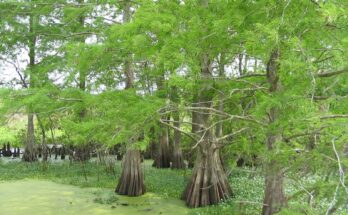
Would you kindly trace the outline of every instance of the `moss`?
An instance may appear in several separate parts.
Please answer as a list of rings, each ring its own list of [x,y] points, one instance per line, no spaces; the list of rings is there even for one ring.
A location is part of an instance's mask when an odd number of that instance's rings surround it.
[[[24,180],[1,182],[0,187],[1,192],[0,199],[0,204],[6,206],[1,209],[1,214],[58,214],[82,214],[111,215],[136,214],[142,215],[159,214],[166,214],[170,215],[183,214],[187,214],[187,209],[182,201],[174,199],[165,199],[161,198],[157,195],[149,193],[140,197],[133,197],[119,196],[113,193],[111,189],[93,188],[79,188],[75,186],[60,184],[45,180],[31,179],[24,179]]]

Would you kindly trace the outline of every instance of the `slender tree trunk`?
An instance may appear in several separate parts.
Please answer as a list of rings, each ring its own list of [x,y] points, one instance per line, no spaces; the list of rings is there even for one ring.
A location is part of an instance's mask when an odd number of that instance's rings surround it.
[[[219,77],[221,78],[225,78],[225,56],[222,52],[220,56],[219,69]],[[224,103],[223,98],[224,100],[224,95],[221,93],[219,93],[218,100],[218,110],[221,112],[225,111],[224,110]],[[217,123],[215,133],[216,137],[221,137],[223,134],[223,124],[224,123],[221,122]],[[217,117],[219,121],[220,121],[224,118],[220,117]]]
[[[26,143],[25,150],[22,157],[23,161],[29,162],[36,161],[37,159],[37,155],[35,145],[34,125],[34,117],[32,113],[28,114],[28,118],[27,133],[27,138]]]
[[[212,116],[209,110],[205,109],[204,108],[212,108],[213,93],[210,84],[211,86],[212,71],[211,62],[208,56],[204,55],[202,59],[201,66],[202,87],[198,93],[198,106],[204,109],[197,111],[197,121],[200,126],[198,133],[203,141],[199,143],[197,149],[197,155],[191,179],[187,185],[182,197],[186,202],[189,207],[200,207],[215,204],[232,196],[232,190],[230,186],[226,175],[223,169],[216,140],[214,133],[210,127]]]
[[[46,132],[43,124],[39,116],[37,115],[36,114],[38,121],[39,125],[41,129],[42,139],[41,143],[42,153],[42,161],[46,162],[48,159],[48,148],[46,142]]]
[[[185,168],[185,165],[181,148],[180,146],[181,142],[181,132],[174,130],[174,138],[173,151],[172,164],[172,168],[175,169],[181,169]],[[178,128],[180,128],[180,119],[179,112],[175,112],[173,115],[174,122],[174,126]]]
[[[28,107],[28,111],[27,132],[27,138],[25,148],[25,150],[23,154],[22,160],[28,162],[36,161],[37,159],[37,153],[35,147],[35,141],[34,120],[34,116],[30,107]],[[35,61],[36,53],[35,49],[36,43],[36,38],[34,26],[35,26],[35,18],[32,14],[29,17],[29,31],[30,35],[29,40],[29,60],[30,78],[30,82],[29,87],[32,88],[34,87],[34,81],[35,79],[33,70],[35,65]]]
[[[245,54],[245,58],[244,65],[242,66],[244,66],[243,70],[243,74],[247,73],[248,69],[248,64],[249,58],[247,54]]]
[[[86,81],[87,71],[81,70],[81,69],[77,72],[79,72],[79,79],[78,86],[81,91],[85,92],[86,90]],[[78,18],[78,22],[80,27],[83,28],[85,23],[85,16],[83,15],[79,15]],[[86,115],[86,110],[84,107],[79,113],[80,119],[83,119]],[[81,36],[76,38],[76,41],[80,43],[85,43],[85,37],[83,36]],[[81,5],[84,1],[85,0],[77,0],[78,5]],[[77,28],[75,31],[79,31]]]
[[[169,144],[169,134],[168,127],[164,126],[160,124],[158,127],[159,129],[158,143],[159,143],[158,150],[155,161],[153,166],[157,168],[169,168],[170,166],[171,156]],[[163,98],[163,99],[167,99],[167,91],[165,90],[164,83],[164,74],[159,77],[158,78],[156,82],[158,93],[159,91],[159,96]],[[166,120],[170,117],[167,115],[163,115],[161,119]]]
[[[284,179],[282,166],[278,163],[276,159],[272,159],[272,160],[266,163],[265,190],[265,194],[263,204],[262,215],[272,215],[280,211],[282,207],[286,206],[286,200],[283,188],[283,183]],[[267,65],[267,78],[270,85],[270,93],[276,93],[281,89],[281,85],[278,72],[279,66],[278,62],[280,53],[278,48],[271,55],[270,59]],[[266,145],[268,152],[274,152],[275,144],[282,141],[282,136],[279,130],[271,130],[268,134]],[[278,117],[279,111],[277,107],[271,107],[269,114],[269,124],[271,125],[277,121]]]
[[[198,118],[198,111],[196,110],[192,110],[191,117],[191,121],[192,125],[191,129],[191,133],[195,133],[194,134],[198,133],[199,129],[198,123],[199,125]],[[188,164],[188,168],[192,168],[194,167],[195,159],[196,156],[194,151],[190,150],[187,152],[186,152],[185,156],[187,159]],[[193,94],[192,103],[192,108],[199,107],[198,102],[198,94],[196,92]]]
[[[241,52],[238,56],[238,66],[239,76],[242,76],[244,72],[243,71],[243,55]]]
[[[219,68],[219,77],[223,79],[224,77],[225,79],[225,57],[224,53],[221,53],[220,57]],[[224,94],[221,92],[219,92],[218,98],[217,107],[220,112],[224,112]],[[216,124],[215,132],[215,136],[218,138],[222,136],[223,134],[223,122],[220,122]],[[229,168],[227,164],[229,164],[228,163],[221,152],[220,154],[221,158],[221,162],[225,171],[227,171]],[[223,117],[219,116],[217,118],[218,121],[222,121],[223,119]]]

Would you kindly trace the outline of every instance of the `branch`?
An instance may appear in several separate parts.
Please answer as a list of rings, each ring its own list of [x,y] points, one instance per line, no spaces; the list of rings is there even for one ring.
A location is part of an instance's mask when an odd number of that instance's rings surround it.
[[[188,107],[184,109],[191,110],[202,110],[211,111],[220,114],[229,118],[229,120],[235,119],[247,121],[255,123],[260,125],[267,126],[267,124],[252,118],[247,116],[232,115],[222,111],[217,110],[213,108],[205,107]]]
[[[323,130],[323,129],[328,127],[329,126],[324,126],[316,130],[311,132],[307,132],[295,134],[288,137],[283,137],[284,141],[286,142],[290,142],[290,140],[295,138],[311,135],[320,134],[320,131]]]
[[[58,98],[58,101],[69,101],[76,102],[74,101],[79,102],[84,101],[82,99],[68,98]]]
[[[248,129],[249,128],[243,128],[239,130],[230,134],[228,134],[217,139],[218,143],[219,142],[225,139],[229,138],[238,134]]]
[[[348,73],[348,68],[344,68],[344,69],[338,71],[332,72],[324,72],[316,74],[316,76],[321,77],[330,77],[341,74],[346,73]]]
[[[345,184],[345,175],[341,162],[341,160],[335,146],[335,139],[333,139],[332,142],[332,146],[335,153],[335,155],[337,159],[338,166],[338,170],[340,178],[341,185],[342,185],[345,190],[345,191],[348,195],[348,189],[346,185]]]
[[[333,115],[321,116],[320,119],[329,119],[344,118],[348,118],[348,114],[340,114],[336,115]]]
[[[310,2],[311,2],[320,8],[321,8],[319,3],[318,2],[314,0],[310,0]]]
[[[28,84],[26,82],[25,77],[21,74],[21,70],[18,65],[17,65],[13,62],[6,59],[1,56],[0,55],[0,60],[1,60],[7,63],[12,65],[15,69],[15,70],[19,77],[21,82],[21,84],[24,88],[28,88]]]
[[[266,77],[266,74],[256,73],[254,74],[248,74],[237,77],[237,79],[240,79],[252,77]]]
[[[160,118],[159,122],[178,131],[186,135],[195,141],[197,141],[197,138],[193,136],[193,135],[185,131],[184,131],[181,129],[177,127],[165,122],[161,119]]]

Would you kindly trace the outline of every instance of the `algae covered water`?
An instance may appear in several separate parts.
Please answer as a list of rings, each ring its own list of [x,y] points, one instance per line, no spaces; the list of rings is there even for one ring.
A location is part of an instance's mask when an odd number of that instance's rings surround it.
[[[27,179],[25,180],[0,182],[0,203],[1,207],[0,214],[13,215],[58,215],[62,214],[67,215],[110,215],[154,215],[158,214],[167,215],[174,215],[187,214],[188,210],[185,206],[184,202],[174,199],[164,199],[152,193],[148,193],[139,197],[130,197],[115,195],[112,190],[108,189],[88,188],[81,188],[74,186],[55,183],[50,181]]]

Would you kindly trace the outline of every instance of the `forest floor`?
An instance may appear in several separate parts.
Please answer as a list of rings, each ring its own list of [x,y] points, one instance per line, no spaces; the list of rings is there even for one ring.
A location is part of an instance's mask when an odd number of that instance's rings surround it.
[[[0,181],[12,181],[24,179],[28,179],[47,180],[61,184],[72,185],[85,188],[94,188],[107,189],[108,196],[102,196],[95,191],[93,198],[96,203],[113,205],[115,196],[113,192],[116,186],[117,180],[121,170],[119,161],[110,165],[102,165],[98,162],[72,163],[68,161],[43,163],[44,162],[27,163],[11,161],[4,162],[0,158]],[[251,215],[260,213],[262,207],[263,187],[264,182],[259,169],[245,168],[232,168],[229,172],[229,179],[234,193],[234,197],[227,201],[223,202],[216,206],[187,210],[187,214],[197,215],[206,214],[218,215],[231,214]],[[147,191],[164,199],[171,200],[179,199],[191,174],[191,169],[182,170],[158,169],[151,167],[152,161],[147,160],[143,163],[145,171],[145,183]],[[299,200],[291,202],[291,209],[283,211],[283,214],[304,214],[305,206],[305,202]],[[328,204],[321,203],[316,210],[305,214],[318,214],[324,211]],[[286,189],[289,194],[293,193],[294,187],[288,183]],[[337,214],[345,214],[343,211]],[[297,208],[298,212],[293,209]],[[176,214],[180,214],[179,210]]]

